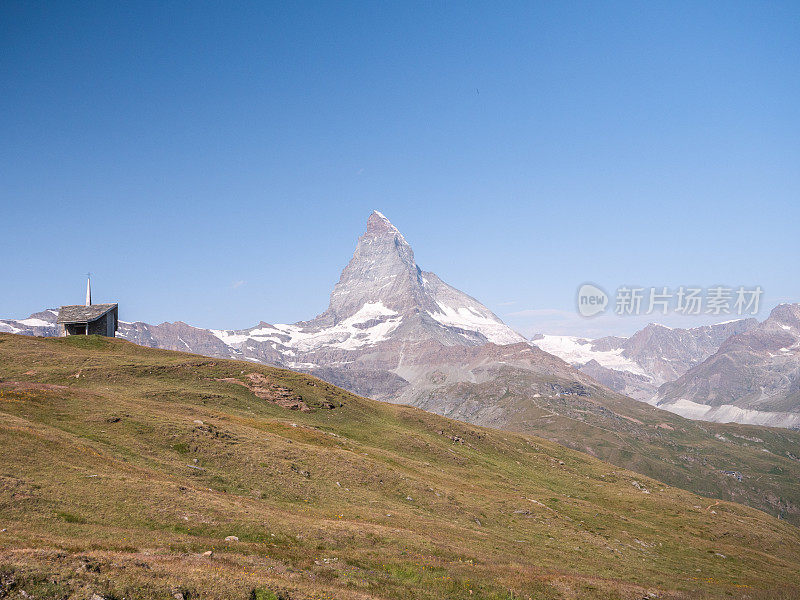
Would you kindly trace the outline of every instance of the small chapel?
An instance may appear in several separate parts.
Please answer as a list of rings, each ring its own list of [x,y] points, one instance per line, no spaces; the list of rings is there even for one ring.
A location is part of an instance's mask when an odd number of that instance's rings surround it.
[[[80,335],[99,335],[114,338],[118,327],[118,307],[117,303],[109,304],[92,304],[91,293],[91,279],[87,275],[86,301],[84,305],[68,305],[60,307],[57,322],[61,327],[61,336]]]

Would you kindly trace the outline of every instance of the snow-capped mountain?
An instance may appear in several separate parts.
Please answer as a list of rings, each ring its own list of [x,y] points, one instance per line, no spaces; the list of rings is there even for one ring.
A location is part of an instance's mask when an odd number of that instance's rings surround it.
[[[400,340],[411,342],[434,340],[446,346],[494,344],[501,345],[524,342],[524,337],[513,331],[486,307],[473,298],[445,283],[432,272],[423,272],[415,262],[413,250],[403,236],[385,216],[375,210],[369,217],[366,231],[359,240],[354,254],[331,294],[328,310],[312,320],[288,325],[271,325],[263,323],[252,329],[240,331],[212,331],[216,336],[227,345],[248,355],[249,346],[265,343],[278,351],[292,356],[324,350],[360,350],[383,342]]]
[[[609,337],[592,340],[569,336],[537,335],[531,342],[544,350],[559,357],[611,389],[689,418],[722,422],[732,422],[790,427],[800,426],[800,304],[782,304],[775,308],[763,323],[751,318],[690,329],[673,329],[659,324],[650,324],[629,338]]]
[[[736,411],[790,412],[797,407],[797,328],[791,308],[778,307],[765,324],[750,318],[691,329],[673,329],[653,323],[629,338],[608,337],[592,340],[572,337],[540,335],[528,343],[481,303],[418,267],[410,244],[383,214],[373,211],[351,259],[331,294],[328,309],[313,319],[292,324],[261,323],[244,330],[213,330],[194,327],[182,322],[155,324],[119,321],[118,337],[146,346],[270,364],[309,372],[364,396],[421,406],[485,425],[504,422],[500,381],[523,381],[529,398],[553,398],[564,395],[609,398],[612,390],[694,418],[738,420],[792,425],[796,421]],[[58,336],[57,310],[49,309],[20,320],[0,320],[0,332],[45,336]],[[497,403],[476,403],[473,398],[497,386]],[[747,387],[750,380],[759,382],[756,391]],[[738,407],[733,412],[717,405]]]
[[[358,393],[384,399],[413,401],[415,385],[427,385],[426,373],[438,367],[437,381],[441,384],[465,380],[476,381],[474,368],[491,362],[497,347],[511,347],[501,352],[506,360],[529,363],[533,357],[543,358],[546,354],[529,346],[524,337],[510,329],[491,311],[475,299],[445,283],[436,274],[419,269],[412,249],[404,237],[384,215],[376,211],[369,216],[365,233],[359,238],[354,254],[331,293],[328,310],[311,320],[290,324],[273,324],[262,322],[251,328],[240,330],[217,330],[197,328],[182,322],[152,324],[120,321],[117,336],[141,345],[203,354],[216,357],[243,359],[308,371]],[[57,336],[56,311],[50,309],[25,320],[0,320],[0,331],[36,335]],[[555,361],[559,370],[574,371],[569,367],[551,356],[543,362]],[[457,348],[473,348],[468,352]]]
[[[653,323],[638,331],[630,337],[609,337],[589,339],[570,336],[536,335],[531,342],[544,350],[557,356],[611,388],[635,399],[649,401],[663,383],[673,381],[717,351],[721,344],[731,336],[748,330],[756,326],[759,321],[751,318],[688,329],[673,328]]]
[[[58,309],[49,309],[41,312],[33,313],[29,318],[19,320],[9,319],[0,319],[0,332],[34,336],[53,337],[58,335],[58,329],[56,323],[58,313]]]
[[[740,481],[731,478],[717,462],[728,463],[727,443],[716,437],[716,424],[698,424],[622,395],[602,383],[626,390],[649,385],[654,392],[657,377],[669,377],[692,366],[717,349],[720,339],[748,328],[748,323],[729,324],[687,333],[654,326],[628,339],[612,338],[589,340],[543,336],[531,345],[478,301],[441,281],[435,274],[419,269],[407,239],[382,215],[376,212],[369,217],[366,229],[334,289],[327,310],[312,320],[289,324],[260,323],[244,330],[214,330],[195,327],[182,322],[154,324],[120,321],[117,336],[144,346],[264,363],[309,372],[329,382],[365,396],[410,405],[480,425],[531,433],[585,452],[625,468],[706,494],[711,490],[727,490],[755,506],[781,514],[799,514],[796,505],[783,497],[770,474]],[[46,336],[58,336],[57,310],[46,310],[20,320],[0,320],[0,332]],[[770,436],[759,432],[759,439],[775,451]],[[479,437],[468,441],[454,436],[453,443],[479,443]],[[774,460],[794,459],[796,455],[782,452]],[[422,418],[418,412],[402,411],[409,418]],[[720,459],[706,462],[706,454]],[[764,460],[759,448],[756,462]],[[125,318],[124,300],[120,314]]]
[[[724,422],[728,421],[789,427],[800,427],[800,304],[782,304],[773,309],[766,320],[726,340],[715,353],[674,381],[662,385],[652,403],[659,407],[690,418]]]

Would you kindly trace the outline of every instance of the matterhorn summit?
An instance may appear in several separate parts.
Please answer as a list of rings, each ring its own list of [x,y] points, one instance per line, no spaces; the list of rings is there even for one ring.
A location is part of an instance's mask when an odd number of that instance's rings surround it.
[[[425,299],[422,293],[421,272],[415,261],[413,250],[403,236],[385,216],[375,210],[368,219],[366,232],[360,237],[354,255],[341,274],[340,279],[332,291],[328,310],[317,318],[315,322],[334,324],[355,314],[366,304],[380,303],[392,312],[401,313],[411,306],[420,306]]]
[[[343,322],[358,318],[363,332],[381,326],[388,337],[418,341],[433,339],[445,345],[476,345],[491,343],[500,345],[523,342],[524,338],[509,328],[495,315],[478,301],[441,281],[434,273],[422,271],[416,263],[413,250],[399,230],[381,212],[375,211],[368,217],[366,232],[360,237],[352,259],[345,268],[331,295],[328,310],[312,321],[304,324],[307,330],[337,326]],[[385,331],[391,323],[391,332]]]

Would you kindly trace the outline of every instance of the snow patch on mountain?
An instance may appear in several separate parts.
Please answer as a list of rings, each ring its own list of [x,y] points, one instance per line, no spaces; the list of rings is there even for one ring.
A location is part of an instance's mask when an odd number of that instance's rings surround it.
[[[624,348],[609,350],[594,350],[594,340],[572,336],[543,335],[532,340],[531,343],[543,350],[560,358],[574,366],[581,366],[593,360],[602,366],[611,369],[629,372],[637,375],[650,376],[639,364],[622,355]]]
[[[245,334],[222,330],[213,330],[212,328],[211,333],[213,334],[228,346],[237,347],[252,337],[246,334]]]
[[[747,409],[728,404],[713,406],[702,404],[682,398],[675,401],[665,402],[659,402],[655,399],[650,403],[660,408],[690,419],[710,421],[724,423],[737,423],[790,428],[800,426],[800,414],[787,412],[760,411],[751,409]]]
[[[213,334],[225,344],[234,348],[241,348],[247,341],[272,342],[274,346],[281,346],[284,353],[293,355],[293,350],[308,352],[325,346],[347,350],[351,350],[379,343],[400,325],[402,318],[398,313],[386,307],[381,301],[364,304],[356,313],[336,325],[318,330],[309,329],[299,324],[279,324],[240,331],[210,330]]]
[[[524,340],[520,336],[511,330],[504,324],[491,316],[482,314],[477,309],[470,307],[452,307],[437,301],[438,311],[428,313],[433,319],[445,326],[472,331],[476,331],[484,336],[489,342],[500,345],[517,343]]]
[[[316,331],[306,331],[303,327],[296,325],[276,325],[275,327],[290,337],[289,341],[285,345],[304,351],[310,351],[324,346],[328,346],[348,350],[376,344],[386,339],[388,335],[398,327],[403,319],[396,312],[389,309],[381,301],[364,304],[356,313],[333,326]]]
[[[41,319],[35,318],[26,318],[28,319],[18,320],[19,323],[27,326],[38,327],[48,327],[52,324],[48,322]]]

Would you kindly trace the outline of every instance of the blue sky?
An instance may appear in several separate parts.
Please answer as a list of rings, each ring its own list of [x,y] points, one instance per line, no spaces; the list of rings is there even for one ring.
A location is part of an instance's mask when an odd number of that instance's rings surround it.
[[[119,301],[123,320],[182,320],[199,326],[230,328],[311,318],[321,311],[373,208],[385,213],[413,245],[419,265],[474,296],[524,333],[626,333],[640,324],[633,318],[577,319],[574,308],[577,285],[592,280],[611,292],[619,286],[762,285],[765,305],[800,300],[798,233],[800,209],[800,3],[719,3],[252,3],[6,3],[0,4],[0,282],[0,316],[21,317],[41,308],[82,301],[85,271],[93,271],[96,301]]]

